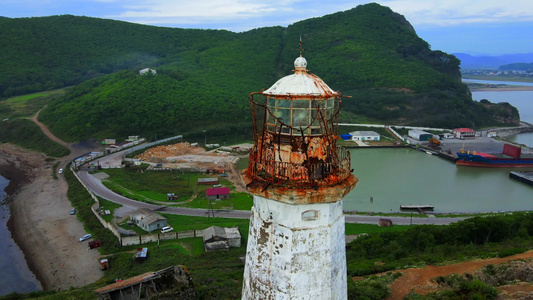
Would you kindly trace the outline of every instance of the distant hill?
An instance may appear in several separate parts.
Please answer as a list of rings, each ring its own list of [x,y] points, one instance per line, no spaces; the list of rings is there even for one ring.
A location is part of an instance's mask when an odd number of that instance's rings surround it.
[[[453,53],[461,62],[461,69],[497,69],[503,65],[515,63],[529,63],[533,62],[533,53],[511,54],[502,55],[496,56],[474,56],[469,54],[461,53]]]
[[[462,127],[493,126],[517,123],[517,110],[500,109],[473,101],[467,87],[461,81],[458,59],[452,55],[430,49],[428,43],[418,37],[414,29],[404,17],[383,6],[371,3],[346,11],[298,22],[287,27],[269,27],[238,33],[221,30],[202,30],[156,27],[103,19],[67,15],[36,18],[0,19],[1,44],[0,59],[0,96],[5,97],[26,93],[74,85],[63,99],[51,103],[39,116],[56,134],[66,140],[137,135],[156,135],[160,137],[188,132],[202,133],[205,129],[220,135],[251,131],[248,94],[270,87],[278,78],[292,73],[294,59],[298,56],[298,42],[301,35],[304,45],[304,54],[310,71],[319,76],[334,89],[352,97],[343,99],[342,120],[346,122],[374,122],[441,127]],[[156,75],[138,75],[137,71],[149,66],[157,71]]]
[[[533,69],[533,63],[511,63],[513,64],[508,64],[500,66],[499,69],[499,70],[506,71],[513,70],[528,71],[532,71]]]

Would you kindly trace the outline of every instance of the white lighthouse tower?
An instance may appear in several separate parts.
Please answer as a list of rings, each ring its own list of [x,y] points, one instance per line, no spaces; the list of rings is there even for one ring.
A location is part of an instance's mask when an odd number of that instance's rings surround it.
[[[250,151],[248,169],[243,172],[243,177],[250,192],[254,195],[247,250],[243,284],[242,299],[347,299],[347,289],[344,218],[342,200],[355,186],[358,180],[350,171],[350,153],[336,145],[341,94],[332,90],[323,80],[307,71],[307,61],[301,55],[294,61],[295,69],[294,74],[282,78],[267,90],[251,94],[249,98],[252,112],[254,135],[254,146]]]

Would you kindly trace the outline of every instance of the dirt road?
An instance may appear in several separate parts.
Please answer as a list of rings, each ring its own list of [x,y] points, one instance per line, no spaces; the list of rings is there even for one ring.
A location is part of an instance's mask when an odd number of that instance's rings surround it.
[[[395,271],[403,274],[390,285],[391,296],[387,300],[398,300],[402,299],[412,291],[419,294],[425,294],[437,291],[439,286],[436,283],[431,281],[434,277],[456,274],[472,273],[476,270],[490,264],[499,264],[513,260],[526,259],[533,259],[533,251],[529,251],[524,253],[502,258],[496,258],[471,261],[443,266],[427,266],[423,268],[418,268],[399,270]],[[533,299],[533,285],[521,285],[519,290],[516,286],[513,293],[525,293],[529,294],[529,299]],[[506,299],[517,299],[512,296]],[[509,293],[509,288],[505,293]]]

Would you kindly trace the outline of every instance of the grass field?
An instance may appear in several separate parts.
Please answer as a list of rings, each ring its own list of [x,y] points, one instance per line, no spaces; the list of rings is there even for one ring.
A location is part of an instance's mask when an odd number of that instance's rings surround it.
[[[24,117],[30,117],[34,115],[37,111],[45,106],[50,102],[65,95],[65,89],[59,89],[57,90],[49,91],[30,94],[9,98],[3,101],[0,101],[0,116],[2,119],[7,118],[11,119],[15,118]]]
[[[222,177],[218,177],[220,185],[230,188],[231,193],[229,198],[218,201],[208,201],[205,196],[207,188],[213,187],[209,185],[198,185],[198,178],[215,177],[200,173],[191,173],[177,171],[159,172],[141,171],[135,168],[130,169],[107,169],[102,171],[110,176],[102,183],[112,190],[127,197],[137,200],[150,203],[192,208],[202,208],[207,209],[211,207],[215,209],[248,210],[252,207],[252,197],[246,193],[236,192],[232,183]],[[172,193],[178,198],[174,200],[167,200],[167,194]]]

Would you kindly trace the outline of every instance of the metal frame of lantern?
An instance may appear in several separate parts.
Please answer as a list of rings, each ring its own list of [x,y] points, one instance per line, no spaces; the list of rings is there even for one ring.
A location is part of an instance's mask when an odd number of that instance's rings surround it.
[[[279,185],[300,187],[335,185],[351,176],[350,165],[350,154],[346,149],[336,146],[339,114],[341,105],[339,94],[315,97],[311,95],[266,95],[261,92],[251,93],[249,98],[252,115],[254,138],[254,147],[250,150],[248,171],[249,175],[258,180]],[[283,153],[281,146],[289,146],[290,150]]]

